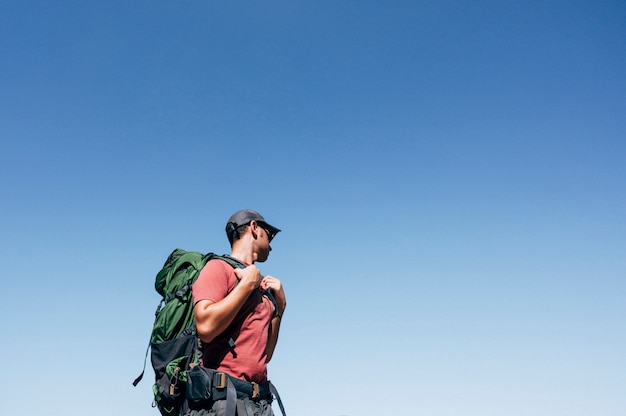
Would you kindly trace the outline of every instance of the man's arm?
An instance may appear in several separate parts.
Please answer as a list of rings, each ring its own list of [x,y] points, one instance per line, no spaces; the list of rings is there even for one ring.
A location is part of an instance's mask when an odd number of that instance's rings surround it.
[[[276,313],[270,322],[267,347],[266,348],[266,362],[270,362],[277,344],[282,316],[286,307],[286,298],[281,281],[271,276],[267,276],[262,281],[260,286],[264,289],[271,289],[273,293],[276,303]]]
[[[257,267],[253,265],[242,269],[234,269],[240,282],[235,287],[228,295],[218,302],[214,302],[210,300],[201,300],[197,302],[194,308],[196,323],[196,328],[200,339],[204,342],[210,342],[216,337],[225,331],[235,318],[237,314],[251,293],[259,286],[262,277]]]

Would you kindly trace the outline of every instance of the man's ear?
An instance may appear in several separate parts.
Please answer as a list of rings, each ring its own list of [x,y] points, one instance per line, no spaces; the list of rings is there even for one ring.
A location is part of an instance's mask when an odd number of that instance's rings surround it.
[[[249,224],[249,228],[251,232],[254,239],[257,239],[258,235],[258,224],[256,220],[252,220]]]

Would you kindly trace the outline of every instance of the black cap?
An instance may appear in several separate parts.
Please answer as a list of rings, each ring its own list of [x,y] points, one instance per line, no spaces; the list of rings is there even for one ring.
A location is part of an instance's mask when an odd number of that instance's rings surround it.
[[[281,231],[281,230],[268,223],[261,214],[256,211],[248,209],[238,211],[231,216],[226,225],[226,231],[229,242],[232,244],[234,235],[238,227],[249,224],[253,220],[263,224],[271,233],[271,238]]]

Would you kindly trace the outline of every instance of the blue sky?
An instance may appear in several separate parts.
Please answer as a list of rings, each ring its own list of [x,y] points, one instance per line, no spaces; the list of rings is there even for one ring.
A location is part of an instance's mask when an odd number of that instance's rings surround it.
[[[626,413],[626,303],[626,221],[626,77],[626,4],[618,1],[439,2],[371,1],[270,2],[158,1],[57,2],[4,0],[0,5],[0,183],[0,258],[4,264],[1,354],[5,359],[0,385],[0,414],[157,415],[151,407],[151,368],[137,389],[130,384],[140,371],[158,299],[152,282],[168,254],[176,247],[205,252],[228,252],[223,226],[232,211],[254,207],[284,231],[275,239],[271,258],[260,269],[283,280],[288,300],[279,346],[268,371],[292,416],[400,414],[508,416],[619,415]]]

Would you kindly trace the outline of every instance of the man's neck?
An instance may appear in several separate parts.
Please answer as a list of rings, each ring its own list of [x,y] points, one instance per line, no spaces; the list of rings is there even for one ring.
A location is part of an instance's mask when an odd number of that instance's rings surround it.
[[[254,254],[248,250],[245,250],[241,247],[233,247],[232,251],[230,255],[236,259],[241,261],[249,265],[254,264],[255,260],[256,260]]]

